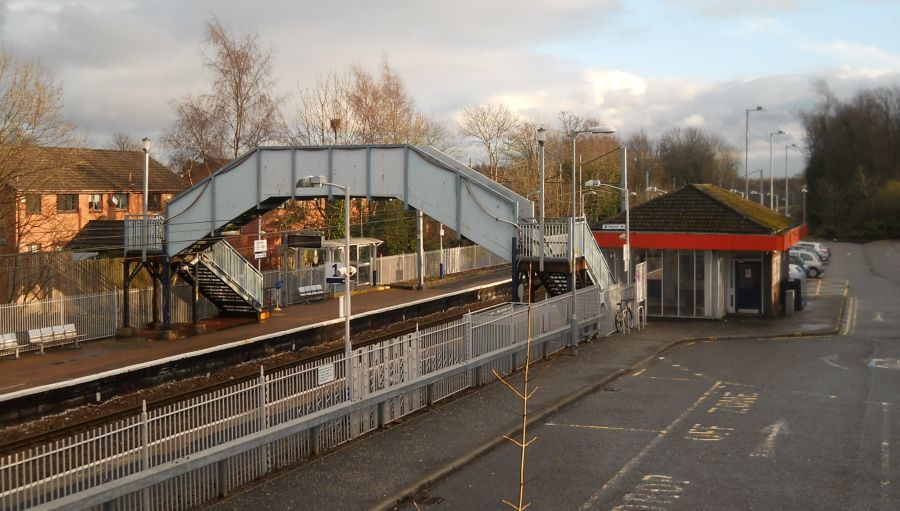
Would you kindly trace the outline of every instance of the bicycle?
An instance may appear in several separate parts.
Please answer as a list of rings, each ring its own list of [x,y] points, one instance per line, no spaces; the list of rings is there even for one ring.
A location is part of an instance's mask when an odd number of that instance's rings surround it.
[[[618,309],[615,316],[615,324],[616,332],[621,332],[625,334],[629,334],[633,324],[633,313],[627,299],[624,299],[617,303]]]

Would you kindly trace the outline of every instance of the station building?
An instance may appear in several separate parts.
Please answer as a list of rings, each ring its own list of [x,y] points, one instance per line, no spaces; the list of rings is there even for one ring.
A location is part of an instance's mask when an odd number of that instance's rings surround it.
[[[806,235],[806,225],[714,185],[695,184],[655,198],[630,209],[631,265],[647,261],[647,312],[649,316],[719,319],[728,314],[771,316],[781,314],[781,281],[787,278],[788,266],[787,249]],[[619,281],[625,281],[623,258],[625,213],[603,221],[593,229],[595,238],[605,254]]]

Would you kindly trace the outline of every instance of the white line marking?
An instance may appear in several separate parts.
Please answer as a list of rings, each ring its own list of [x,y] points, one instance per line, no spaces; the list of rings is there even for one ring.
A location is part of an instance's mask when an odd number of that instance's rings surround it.
[[[774,453],[776,440],[779,434],[788,434],[789,430],[786,422],[783,417],[776,422],[762,429],[761,432],[768,434],[765,440],[762,441],[750,454],[751,457],[763,457],[770,458]]]
[[[587,429],[618,431],[640,432],[655,433],[661,433],[661,430],[656,430],[622,427],[608,426],[592,425],[570,424],[565,424],[549,422],[544,424],[547,426],[556,426],[576,428]]]
[[[885,321],[880,311],[876,312],[873,318],[873,321],[876,322],[883,322]]]
[[[627,463],[580,507],[580,511],[586,511],[592,508],[608,489],[615,484],[627,474],[641,459],[670,433],[691,413],[711,395],[715,391],[720,387],[722,382],[717,381],[687,409],[668,426],[662,431],[650,442],[634,457]]]
[[[833,354],[820,359],[829,365],[844,370],[849,370],[849,368],[845,366],[835,363],[839,355],[837,354]]]

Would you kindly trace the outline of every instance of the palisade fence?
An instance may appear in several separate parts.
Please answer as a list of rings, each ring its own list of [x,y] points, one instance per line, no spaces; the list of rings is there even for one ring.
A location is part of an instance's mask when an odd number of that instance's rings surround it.
[[[198,507],[266,474],[343,443],[469,387],[493,381],[492,368],[505,375],[524,366],[530,319],[533,359],[563,348],[569,336],[570,297],[565,295],[534,304],[509,303],[355,350],[349,364],[341,354],[268,374],[260,373],[260,377],[155,409],[42,445],[0,457],[0,509],[59,509],[180,510]],[[582,336],[614,332],[613,305],[622,297],[620,287],[603,291],[591,286],[577,292]]]
[[[50,300],[0,305],[0,334],[16,332],[20,352],[37,350],[40,346],[28,344],[27,334],[28,330],[72,323],[76,325],[79,340],[90,340],[111,337],[122,324],[123,291],[86,294]],[[479,269],[507,263],[479,246],[445,248],[443,257],[446,274]],[[376,259],[377,283],[386,284],[416,279],[416,254],[404,254]],[[325,266],[289,271],[283,281],[287,302],[280,305],[301,303],[309,298],[298,293],[299,287],[325,283]],[[143,326],[152,322],[152,289],[129,289],[130,326]],[[191,322],[191,285],[180,284],[172,287],[170,297],[172,323]],[[283,275],[278,269],[263,272],[267,306],[274,306],[276,281]],[[425,277],[439,277],[440,251],[425,252]],[[217,316],[217,309],[213,303],[201,297],[199,310],[201,320]],[[357,276],[360,282],[368,282],[368,265]],[[0,353],[0,355],[15,353],[13,348]],[[160,300],[157,296],[157,308]]]

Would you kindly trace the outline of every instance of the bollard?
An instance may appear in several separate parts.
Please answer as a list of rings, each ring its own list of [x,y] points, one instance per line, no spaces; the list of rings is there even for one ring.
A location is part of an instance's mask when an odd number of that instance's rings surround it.
[[[794,314],[795,310],[795,290],[791,289],[785,291],[785,315],[790,316]]]

